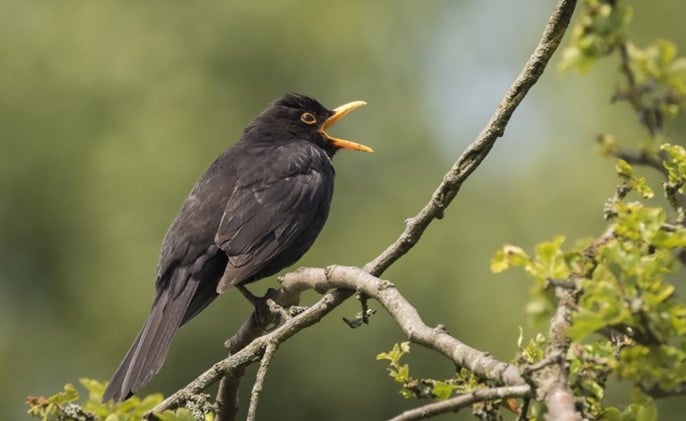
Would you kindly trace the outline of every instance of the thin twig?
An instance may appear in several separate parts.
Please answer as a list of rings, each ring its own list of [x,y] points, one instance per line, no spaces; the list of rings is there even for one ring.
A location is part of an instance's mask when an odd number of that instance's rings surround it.
[[[553,364],[559,364],[563,358],[563,354],[557,353],[552,353],[554,354],[549,354],[544,358],[534,363],[524,367],[522,370],[522,376],[527,377],[533,373],[540,370]]]
[[[520,385],[518,386],[509,386],[484,389],[478,389],[468,394],[458,396],[442,401],[436,402],[406,411],[390,419],[390,421],[406,421],[423,419],[451,412],[456,412],[475,403],[511,397],[523,397],[528,396],[531,392],[527,385]]]
[[[619,148],[615,146],[606,151],[610,155],[623,160],[632,165],[644,166],[655,169],[664,176],[667,177],[669,173],[663,164],[663,160],[650,155],[647,151],[643,150],[636,151]]]
[[[623,99],[630,103],[637,115],[640,121],[646,128],[652,137],[657,137],[661,131],[662,127],[662,113],[657,105],[650,106],[645,104],[643,100],[643,95],[651,88],[649,85],[643,86],[639,86],[636,80],[636,77],[630,64],[630,58],[628,48],[628,42],[619,43],[618,49],[620,56],[620,70],[625,75],[628,85],[625,91],[616,93],[613,99]]]
[[[278,345],[276,342],[269,342],[267,345],[258,369],[255,382],[252,389],[251,396],[247,418],[247,421],[255,421],[256,417],[257,406],[259,402],[259,400],[268,369]]]
[[[239,408],[239,400],[240,382],[245,373],[246,365],[232,371],[231,375],[223,377],[219,385],[216,398],[217,412],[217,416],[219,420],[234,420],[238,414]],[[233,336],[225,342],[225,346],[229,351],[229,356],[239,351],[251,342],[266,332],[258,322],[257,317],[249,317]]]
[[[639,386],[644,393],[654,398],[661,398],[677,396],[682,396],[686,395],[686,383],[682,383],[670,388],[664,388],[658,385],[653,385],[649,387],[644,386],[639,384]]]
[[[236,418],[239,410],[239,398],[240,384],[241,380],[245,374],[246,367],[242,367],[233,371],[233,375],[223,377],[218,389],[216,400],[216,413],[218,420],[232,420]]]

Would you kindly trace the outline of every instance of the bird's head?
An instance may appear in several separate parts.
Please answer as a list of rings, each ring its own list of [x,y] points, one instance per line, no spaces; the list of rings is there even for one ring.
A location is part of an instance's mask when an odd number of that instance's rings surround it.
[[[372,152],[372,149],[364,145],[348,140],[337,138],[329,135],[326,130],[351,111],[365,105],[365,101],[353,101],[330,110],[326,108],[313,98],[299,94],[286,94],[272,102],[255,120],[252,125],[259,126],[263,124],[268,125],[276,130],[284,131],[282,135],[310,141],[324,150],[331,156],[339,149],[344,149],[368,152]],[[278,137],[279,133],[275,132],[271,135]]]

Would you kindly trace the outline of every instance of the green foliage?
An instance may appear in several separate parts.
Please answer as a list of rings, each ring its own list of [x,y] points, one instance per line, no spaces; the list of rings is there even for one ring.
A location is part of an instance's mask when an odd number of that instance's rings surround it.
[[[525,345],[523,345],[524,332],[520,326],[519,331],[519,337],[517,343],[519,350],[518,356],[515,362],[519,365],[523,365],[532,364],[542,359],[545,354],[545,348],[547,341],[545,335],[539,333]]]
[[[610,224],[606,233],[588,246],[562,250],[563,237],[536,245],[533,259],[517,247],[507,246],[496,253],[491,266],[497,272],[513,266],[521,266],[534,281],[532,301],[537,307],[549,285],[545,280],[552,278],[563,279],[580,289],[579,303],[567,334],[574,344],[569,355],[571,382],[577,397],[583,402],[584,414],[611,419],[654,419],[655,404],[634,402],[623,410],[602,407],[607,377],[613,373],[620,379],[629,381],[640,390],[668,391],[686,384],[686,305],[675,293],[677,287],[666,279],[680,268],[677,262],[679,250],[686,247],[686,227],[668,224],[667,212],[660,207],[653,207],[636,201],[616,200],[612,202]],[[682,148],[664,145],[671,163],[665,162],[671,182],[681,185],[686,174],[686,154]],[[653,196],[644,179],[635,176],[632,166],[621,160],[617,163],[617,172],[629,190],[648,198]],[[520,363],[530,364],[542,358],[544,339],[539,339],[522,348],[520,335]],[[554,303],[546,300],[546,308]]]
[[[626,30],[633,17],[633,8],[621,0],[585,0],[584,12],[572,30],[572,42],[563,52],[560,68],[563,71],[574,68],[583,73],[587,72],[597,60],[619,50],[622,64],[619,70],[626,75],[627,82],[626,86],[620,87],[614,95],[614,100],[627,100],[640,113],[640,117],[647,126],[651,127],[651,132],[656,133],[655,128],[661,127],[663,117],[676,117],[681,111],[683,100],[686,95],[686,57],[680,57],[676,46],[670,41],[658,39],[643,48],[628,40]]]
[[[27,397],[28,414],[44,421],[63,420],[70,420],[87,421],[94,420],[117,421],[137,421],[143,419],[143,416],[163,400],[163,396],[159,394],[152,394],[142,398],[134,396],[121,403],[101,402],[106,383],[84,378],[79,381],[88,393],[88,397],[81,403],[76,403],[80,398],[79,392],[70,384],[65,385],[64,390],[49,397]],[[195,406],[188,408],[181,408],[174,411],[165,411],[157,416],[162,421],[188,421],[203,420],[210,421],[214,420],[214,415],[210,408]]]
[[[660,149],[666,153],[668,157],[668,159],[664,161],[664,165],[668,172],[668,181],[674,185],[676,190],[680,193],[683,193],[683,185],[686,179],[686,151],[682,146],[678,145],[663,144]]]
[[[383,352],[377,355],[376,360],[389,360],[389,366],[387,369],[391,378],[402,385],[400,394],[407,399],[413,398],[424,399],[444,400],[449,398],[455,393],[463,394],[471,392],[482,386],[474,375],[467,370],[461,369],[456,373],[454,377],[446,380],[441,380],[422,378],[417,378],[410,376],[409,364],[401,364],[400,359],[410,352],[410,342],[403,342],[399,344],[397,342],[389,352]]]
[[[32,416],[37,417],[45,421],[50,420],[66,419],[83,420],[94,420],[96,416],[92,413],[86,412],[73,403],[79,398],[78,391],[70,384],[66,384],[63,390],[49,397],[37,397],[31,396],[27,398],[26,402],[29,407],[28,414]]]
[[[550,241],[538,244],[535,248],[535,253],[532,258],[522,249],[516,246],[508,245],[497,251],[491,260],[491,270],[496,274],[512,267],[522,267],[534,281],[531,290],[531,298],[526,307],[527,314],[535,321],[542,321],[550,316],[555,307],[554,295],[548,286],[551,281],[567,279],[572,273],[580,271],[580,248],[569,251],[562,251],[562,245],[565,240],[565,236],[557,236]]]
[[[642,84],[649,82],[655,81],[670,87],[681,93],[686,92],[686,58],[677,56],[678,49],[672,42],[662,39],[658,39],[642,50],[629,41],[627,45],[631,68],[637,83]]]
[[[613,407],[605,409],[600,419],[604,421],[654,421],[658,419],[658,411],[654,401],[650,398],[637,392],[634,392],[632,398],[633,403],[629,404],[623,411]]]
[[[601,402],[605,396],[606,383],[612,369],[615,365],[615,347],[609,340],[600,340],[590,344],[573,344],[568,355],[570,377],[569,382],[579,400],[585,414],[589,415],[593,418],[598,418],[606,412]]]
[[[585,417],[613,420],[657,419],[657,408],[649,394],[661,396],[677,393],[686,385],[686,305],[676,293],[676,286],[670,281],[679,270],[686,242],[684,185],[686,181],[686,152],[683,147],[659,142],[666,137],[662,131],[662,116],[674,117],[679,114],[682,99],[686,92],[686,59],[677,56],[677,48],[666,40],[657,40],[642,50],[628,39],[625,31],[632,15],[631,8],[620,1],[587,0],[584,14],[574,29],[572,43],[565,53],[561,67],[586,71],[598,59],[615,51],[620,51],[621,71],[628,83],[615,93],[615,99],[627,101],[637,113],[639,120],[652,134],[650,141],[643,141],[637,151],[622,150],[613,135],[601,135],[598,140],[605,155],[629,158],[617,160],[615,168],[621,183],[603,210],[609,223],[605,232],[594,240],[563,250],[563,236],[535,246],[533,258],[519,247],[508,245],[496,253],[491,263],[492,272],[500,272],[511,267],[522,267],[534,281],[528,309],[531,316],[548,316],[556,304],[550,290],[553,283],[578,290],[578,302],[567,335],[572,342],[567,358],[570,369],[570,384]],[[661,188],[674,212],[646,202],[627,200],[632,192],[644,201],[653,199],[654,194],[645,177],[637,175],[634,164],[646,164],[660,171],[667,177]],[[603,402],[608,378],[613,375],[634,385],[633,399],[622,409],[605,406]],[[531,342],[522,348],[520,335],[518,364],[531,364],[543,357],[543,347]]]
[[[409,366],[406,364],[400,366],[400,360],[404,354],[409,353],[410,347],[409,342],[395,343],[392,350],[387,353],[381,353],[376,356],[377,360],[389,360],[389,366],[388,370],[389,374],[395,381],[404,385],[408,383],[410,379],[409,374]],[[411,397],[411,393],[405,390],[404,386],[400,393],[407,398]]]
[[[625,43],[628,57],[628,66],[634,77],[636,85],[647,88],[654,84],[652,95],[653,99],[657,100],[662,114],[669,117],[674,117],[679,114],[682,100],[686,94],[686,57],[678,57],[677,52],[677,47],[671,42],[659,39],[642,49],[630,42]]]
[[[639,177],[635,175],[632,167],[625,161],[621,159],[618,159],[615,167],[618,175],[627,182],[629,188],[634,190],[641,195],[645,199],[653,198],[654,193],[650,187],[648,187],[645,177]]]
[[[636,112],[639,120],[651,133],[651,139],[636,150],[622,150],[613,134],[600,135],[598,140],[605,155],[618,157],[615,168],[620,181],[614,196],[607,202],[604,211],[609,227],[594,240],[563,250],[562,236],[538,245],[532,258],[519,247],[509,245],[496,252],[491,264],[492,272],[500,272],[511,267],[522,267],[534,281],[529,307],[549,311],[556,303],[549,292],[551,284],[575,290],[578,300],[567,335],[572,342],[566,357],[569,364],[569,383],[584,417],[607,420],[657,420],[657,408],[653,398],[681,393],[686,383],[686,304],[672,281],[681,269],[686,242],[684,185],[686,181],[686,150],[680,146],[663,143],[662,116],[677,117],[686,89],[686,58],[678,57],[676,47],[670,42],[658,39],[642,50],[627,39],[626,28],[632,16],[632,9],[621,1],[586,0],[585,11],[574,30],[571,44],[565,52],[560,68],[587,71],[597,59],[619,50],[621,63],[620,70],[626,80],[626,86],[619,88],[613,98],[627,101]],[[634,168],[636,164],[649,165],[667,177],[661,187],[673,211],[648,202],[656,195],[645,177],[639,176]],[[623,409],[603,404],[610,375],[634,385],[631,399]],[[543,341],[522,347],[520,334],[518,364],[530,364],[544,357]],[[631,201],[626,198],[633,192],[643,201]]]
[[[667,180],[664,185],[665,195],[670,204],[677,212],[676,223],[683,225],[686,221],[686,214],[683,205],[678,196],[684,194],[683,186],[686,181],[686,152],[683,147],[678,145],[663,144],[660,149],[669,157],[664,161],[664,165],[667,170]]]
[[[633,8],[612,0],[586,0],[584,14],[579,18],[577,23],[572,30],[572,43],[564,50],[560,66],[561,71],[574,68],[583,73],[587,72],[598,59],[611,53],[617,45],[624,42],[626,36],[624,30],[631,21],[633,16]]]

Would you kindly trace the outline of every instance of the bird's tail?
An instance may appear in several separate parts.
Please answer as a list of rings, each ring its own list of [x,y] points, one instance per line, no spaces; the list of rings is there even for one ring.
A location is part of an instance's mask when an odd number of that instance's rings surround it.
[[[197,281],[191,278],[185,287],[179,291],[172,291],[168,288],[161,289],[155,299],[150,315],[122,361],[112,377],[103,395],[103,403],[112,399],[117,402],[125,400],[148,383],[161,368],[165,359],[174,334],[181,324],[197,289]]]

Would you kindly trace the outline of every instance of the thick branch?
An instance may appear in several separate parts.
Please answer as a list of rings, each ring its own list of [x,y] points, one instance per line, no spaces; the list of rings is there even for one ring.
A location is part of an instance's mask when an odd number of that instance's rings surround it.
[[[570,421],[582,420],[580,414],[576,411],[574,395],[568,385],[568,368],[565,358],[559,358],[558,363],[540,371],[541,376],[535,376],[539,394],[541,395],[548,409],[547,419],[551,420]],[[566,335],[567,330],[571,324],[572,311],[576,304],[576,297],[577,291],[556,286],[556,293],[558,300],[557,310],[551,322],[549,337],[550,342],[545,355],[562,356],[566,355],[570,342]]]
[[[458,365],[469,369],[481,377],[501,383],[516,385],[525,383],[516,367],[498,360],[489,354],[472,348],[450,335],[443,326],[431,327],[425,324],[416,310],[400,293],[392,283],[375,277],[356,267],[331,266],[324,269],[314,268],[302,269],[292,274],[285,275],[283,279],[283,288],[288,290],[289,284],[306,282],[312,285],[321,285],[325,282],[329,284],[331,288],[343,288],[359,292],[378,301],[393,318],[400,328],[409,338],[413,342],[434,350],[444,355]]]
[[[524,397],[530,394],[530,388],[526,385],[520,385],[518,386],[509,386],[486,389],[479,389],[467,394],[458,396],[442,401],[436,402],[406,411],[389,420],[392,421],[407,421],[428,418],[442,414],[451,412],[455,412],[479,402],[487,401],[512,397]]]
[[[446,333],[444,329],[434,328],[424,325],[416,311],[397,291],[389,282],[378,279],[357,268],[333,266],[326,270],[322,269],[302,269],[284,278],[284,290],[291,283],[298,288],[305,284],[345,288],[326,293],[320,301],[296,316],[288,319],[277,329],[256,339],[240,351],[215,364],[187,386],[173,394],[155,408],[154,413],[177,407],[190,396],[201,392],[223,376],[230,375],[261,359],[270,343],[276,346],[303,329],[319,321],[334,308],[348,297],[339,293],[358,290],[378,300],[395,317],[402,321],[401,326],[411,339],[416,342],[436,350],[462,366],[466,367],[483,377],[510,384],[522,384],[523,380],[514,366],[501,362],[487,354],[469,347]]]

